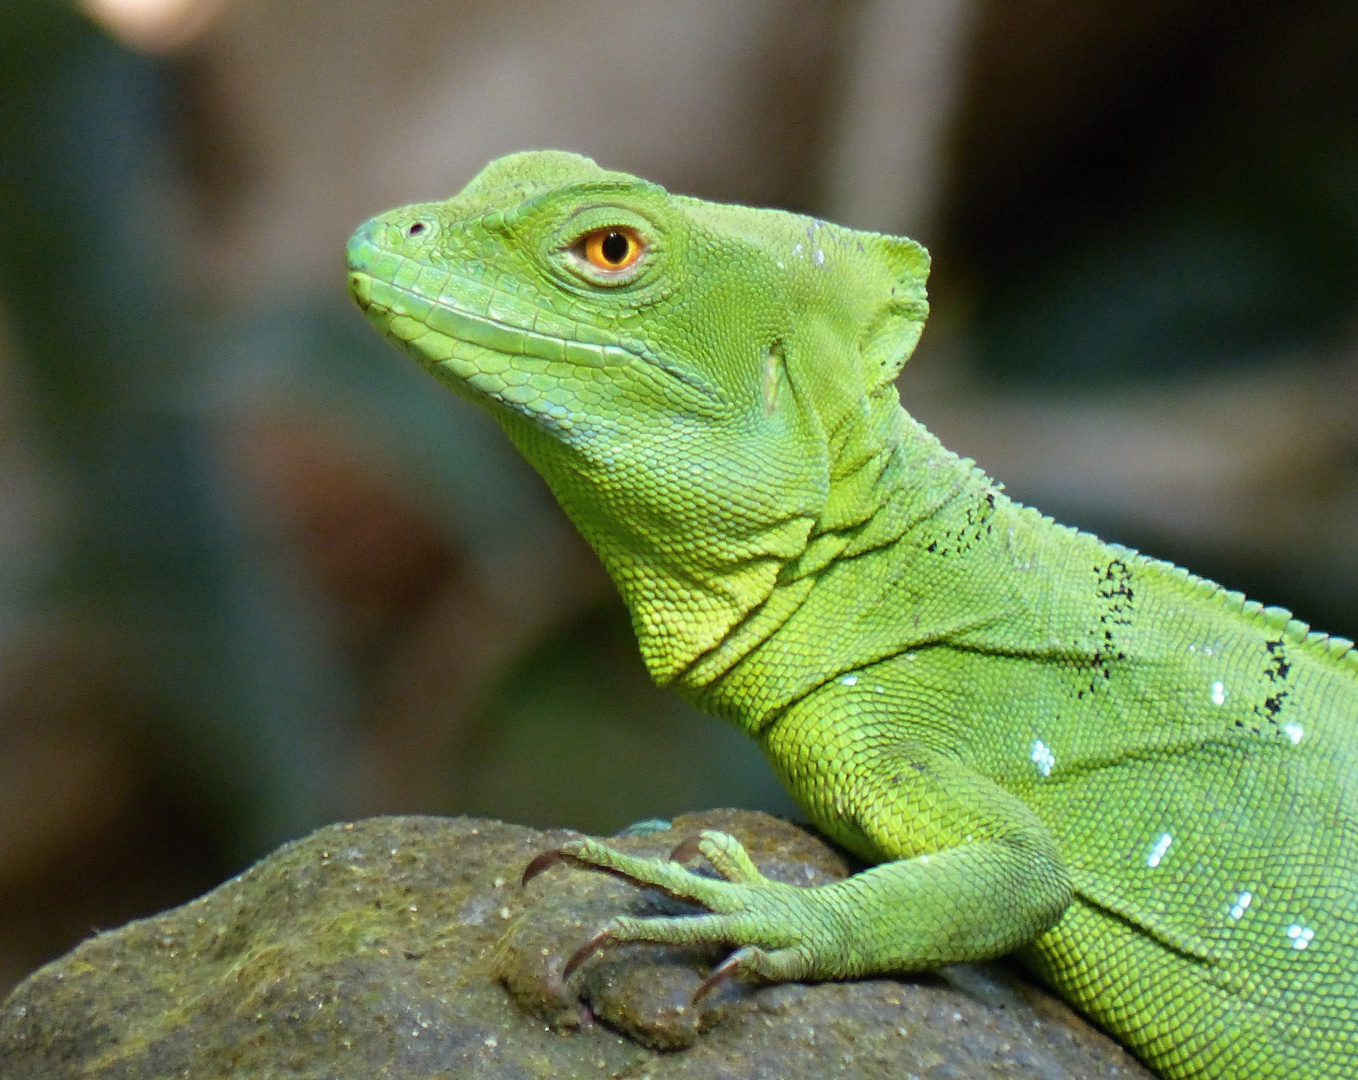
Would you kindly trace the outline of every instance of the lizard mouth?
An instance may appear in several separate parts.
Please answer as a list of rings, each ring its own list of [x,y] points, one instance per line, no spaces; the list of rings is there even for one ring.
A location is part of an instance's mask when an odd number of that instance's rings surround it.
[[[446,296],[435,302],[419,292],[359,271],[350,271],[348,288],[356,303],[381,332],[456,391],[491,400],[522,415],[569,441],[590,425],[588,415],[575,404],[562,383],[581,378],[580,368],[598,369],[636,362],[637,356],[619,347],[582,343],[527,330],[450,304]]]
[[[533,331],[451,304],[445,295],[435,302],[420,291],[355,271],[350,273],[350,291],[359,307],[372,317],[387,319],[395,336],[416,352],[425,352],[420,343],[425,334],[433,334],[452,341],[461,342],[503,355],[602,368],[641,360],[636,354],[619,346],[587,343]],[[435,362],[445,362],[446,358],[436,355],[430,357]]]

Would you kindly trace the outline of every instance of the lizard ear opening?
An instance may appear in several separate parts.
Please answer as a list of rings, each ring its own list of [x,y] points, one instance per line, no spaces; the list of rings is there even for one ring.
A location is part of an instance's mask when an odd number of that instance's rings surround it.
[[[925,285],[930,266],[930,256],[924,247],[909,239],[876,234],[865,234],[861,241],[867,254],[886,270],[891,283],[888,293],[872,314],[862,337],[862,352],[869,393],[894,380],[919,341],[928,313],[928,304]]]

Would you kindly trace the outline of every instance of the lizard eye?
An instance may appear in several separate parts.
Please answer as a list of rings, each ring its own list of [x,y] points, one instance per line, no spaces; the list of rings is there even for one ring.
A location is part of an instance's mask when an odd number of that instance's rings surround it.
[[[613,274],[630,269],[638,263],[646,250],[646,246],[638,234],[628,227],[612,227],[596,230],[585,235],[577,245],[585,261],[594,269]]]

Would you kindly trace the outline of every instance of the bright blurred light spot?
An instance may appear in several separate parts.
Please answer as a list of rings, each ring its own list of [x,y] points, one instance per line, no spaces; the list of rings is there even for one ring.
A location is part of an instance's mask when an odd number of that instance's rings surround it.
[[[182,47],[203,31],[226,4],[227,0],[81,0],[81,7],[87,15],[115,37],[130,47],[149,52],[167,52]]]

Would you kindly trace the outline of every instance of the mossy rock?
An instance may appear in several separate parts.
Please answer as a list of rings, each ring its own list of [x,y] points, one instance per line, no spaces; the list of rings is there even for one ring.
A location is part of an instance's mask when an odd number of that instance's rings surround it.
[[[995,968],[962,968],[949,976],[805,986],[724,985],[694,1006],[691,995],[717,955],[710,950],[633,946],[607,950],[562,985],[563,960],[615,913],[689,912],[689,907],[600,874],[562,865],[522,888],[518,880],[529,859],[572,835],[468,818],[402,817],[330,826],[282,849],[190,905],[94,937],[18,986],[0,1013],[0,1074],[10,1080],[185,1077],[431,1080],[435,1077],[754,1077],[783,1076],[1004,1078],[1149,1077],[1132,1059],[1054,1000]],[[706,827],[739,835],[768,876],[809,884],[840,877],[850,869],[843,856],[806,832],[763,815],[724,811],[679,817],[669,830],[620,838],[619,847],[658,855]]]

